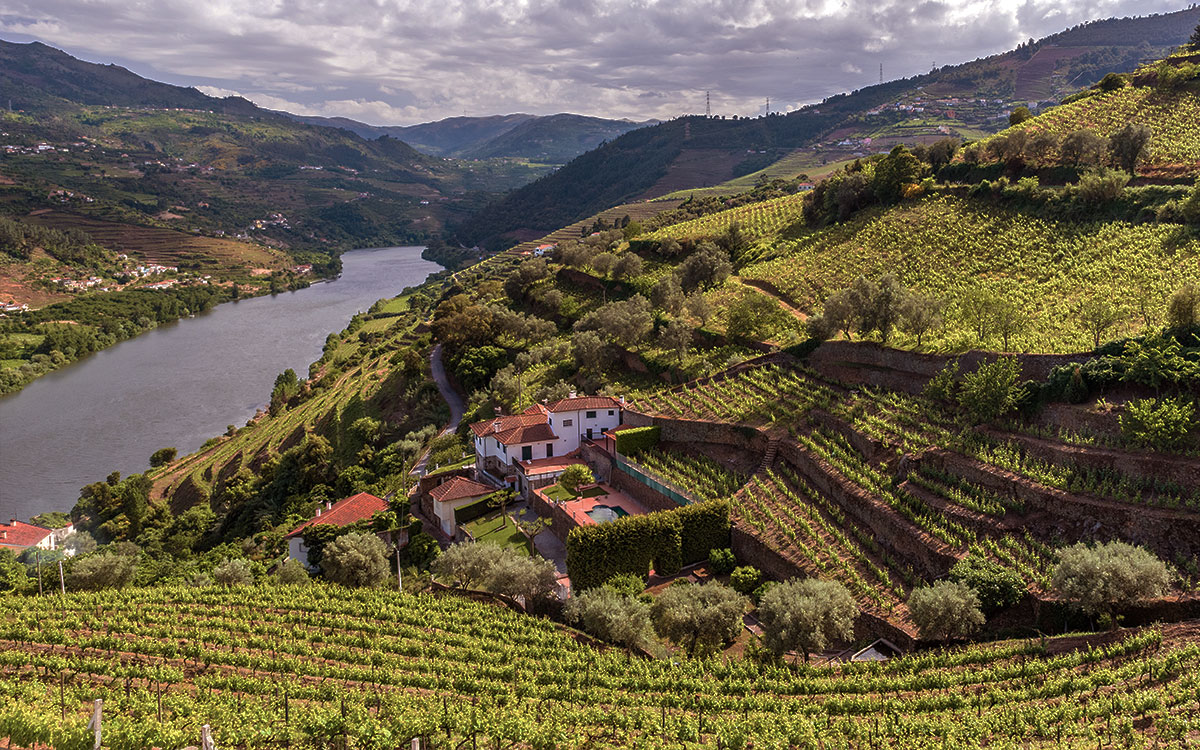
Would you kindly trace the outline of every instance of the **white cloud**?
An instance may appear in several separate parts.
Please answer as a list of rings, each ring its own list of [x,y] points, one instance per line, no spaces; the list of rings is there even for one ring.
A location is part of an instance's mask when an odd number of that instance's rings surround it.
[[[32,36],[90,60],[119,62],[154,77],[224,94],[239,92],[261,105],[309,114],[342,115],[378,124],[403,124],[463,114],[575,112],[615,117],[665,117],[702,110],[706,90],[727,114],[753,114],[767,95],[774,101],[803,103],[874,82],[881,61],[888,79],[927,71],[931,61],[949,64],[1008,49],[1030,37],[1039,37],[1091,18],[1175,10],[1178,0],[920,0],[504,0],[209,0],[146,0],[136,3],[120,0],[7,0],[0,32]]]

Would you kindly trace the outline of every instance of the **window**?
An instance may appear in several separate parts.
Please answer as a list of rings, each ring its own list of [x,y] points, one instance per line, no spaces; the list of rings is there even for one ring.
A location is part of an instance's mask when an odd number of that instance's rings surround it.
[[[563,428],[564,427],[570,427],[574,424],[572,419],[564,419],[562,423]]]
[[[614,414],[614,410],[608,410],[608,416],[613,416]]]
[[[522,446],[521,455],[521,460],[526,461],[532,459],[532,446]]]
[[[584,416],[588,419],[592,419],[596,418],[598,412],[594,411],[587,411]]]
[[[553,457],[553,443],[547,443],[545,447],[546,451],[546,458]]]

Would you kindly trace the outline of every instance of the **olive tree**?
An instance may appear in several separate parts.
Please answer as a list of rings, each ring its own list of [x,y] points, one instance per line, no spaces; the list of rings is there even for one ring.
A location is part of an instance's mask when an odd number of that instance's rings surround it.
[[[839,582],[815,579],[792,579],[770,587],[763,596],[758,609],[758,616],[763,626],[765,644],[777,657],[791,651],[802,651],[806,663],[811,652],[824,650],[832,640],[852,638],[858,607],[845,587]]]
[[[252,584],[254,579],[250,566],[244,559],[227,559],[214,569],[212,574],[214,582],[227,588],[232,587]]]
[[[375,534],[352,532],[338,537],[326,545],[321,562],[321,568],[324,575],[330,581],[351,587],[368,587],[381,585],[390,575],[386,546]]]
[[[900,304],[899,313],[900,317],[899,324],[900,329],[906,333],[917,336],[917,347],[921,346],[923,337],[928,332],[939,327],[943,323],[939,303],[931,297],[915,293],[908,293]]]
[[[1061,551],[1058,564],[1052,574],[1051,585],[1053,591],[1089,615],[1105,615],[1111,619],[1122,610],[1142,599],[1158,597],[1166,593],[1171,581],[1171,572],[1167,565],[1147,549],[1118,541],[1113,541],[1093,547],[1080,543]]]
[[[1109,152],[1114,164],[1132,175],[1145,154],[1152,136],[1151,130],[1145,124],[1130,122],[1123,128],[1112,135],[1109,142]]]
[[[431,567],[435,576],[459,587],[471,588],[483,585],[503,554],[503,548],[494,544],[460,543],[451,546],[435,559]]]
[[[105,553],[88,556],[75,562],[71,567],[67,582],[69,587],[76,590],[98,590],[108,588],[121,588],[132,582],[136,573],[137,558],[132,555]]]
[[[658,634],[686,649],[689,655],[694,655],[698,649],[705,651],[714,650],[736,637],[742,626],[742,619],[747,602],[744,596],[714,581],[703,584],[679,584],[670,586],[651,605],[651,619]]]
[[[287,585],[304,585],[311,582],[311,577],[304,565],[299,560],[293,559],[289,559],[278,568],[275,572],[275,577],[280,584]]]
[[[985,622],[977,594],[967,584],[944,580],[929,586],[916,589],[911,593],[908,603],[910,614],[923,639],[940,640],[967,637]]]
[[[541,603],[551,599],[556,595],[558,583],[558,572],[553,562],[544,558],[521,555],[510,548],[501,548],[502,554],[493,566],[484,582],[485,589],[506,596],[522,599],[527,608],[535,608]]]
[[[653,631],[650,620],[650,606],[635,598],[626,596],[605,585],[576,594],[568,601],[564,611],[565,618],[598,638],[616,644],[629,647],[645,647],[653,642]]]
[[[1121,320],[1121,310],[1109,299],[1105,297],[1090,297],[1081,304],[1078,314],[1080,323],[1084,329],[1093,339],[1094,348],[1099,348],[1101,338],[1107,330]]]

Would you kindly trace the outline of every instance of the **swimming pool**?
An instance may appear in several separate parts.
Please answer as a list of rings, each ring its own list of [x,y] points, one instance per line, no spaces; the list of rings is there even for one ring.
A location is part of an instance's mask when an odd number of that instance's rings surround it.
[[[598,504],[586,513],[594,522],[598,524],[612,521],[630,514],[626,510],[618,506],[613,506]]]

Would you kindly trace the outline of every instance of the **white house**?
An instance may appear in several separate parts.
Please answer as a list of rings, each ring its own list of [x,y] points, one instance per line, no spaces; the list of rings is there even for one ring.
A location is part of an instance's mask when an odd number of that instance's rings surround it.
[[[614,429],[622,423],[624,400],[606,396],[578,396],[573,392],[568,398],[534,405],[517,415],[501,416],[472,424],[477,470],[502,478],[514,473],[513,467],[519,462],[564,456],[577,450],[584,440],[599,438],[604,431]]]
[[[456,511],[460,508],[481,500],[496,492],[496,488],[462,477],[453,478],[433,488],[428,493],[433,502],[433,510],[442,531],[451,539],[455,536],[457,524]]]
[[[50,550],[55,550],[57,541],[54,530],[22,522],[12,518],[8,524],[0,523],[0,549],[8,549],[18,555],[26,549],[35,548]]]
[[[289,558],[294,559],[311,568],[308,559],[308,549],[303,540],[303,532],[311,526],[321,524],[333,524],[339,526],[348,526],[359,521],[371,519],[376,513],[388,509],[387,501],[365,492],[348,497],[335,503],[327,502],[323,507],[319,506],[314,517],[299,525],[286,536],[288,542]]]

